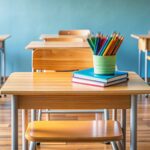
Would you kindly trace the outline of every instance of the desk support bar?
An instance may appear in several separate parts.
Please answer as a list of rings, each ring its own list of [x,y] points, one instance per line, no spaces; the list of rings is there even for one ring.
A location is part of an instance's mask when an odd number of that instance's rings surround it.
[[[56,114],[59,113],[57,114],[62,113],[66,114],[69,113],[73,114],[76,113],[74,114],[79,113],[102,113],[105,111],[101,109],[99,110],[52,110],[46,111],[48,110],[42,110],[42,113],[54,113]]]

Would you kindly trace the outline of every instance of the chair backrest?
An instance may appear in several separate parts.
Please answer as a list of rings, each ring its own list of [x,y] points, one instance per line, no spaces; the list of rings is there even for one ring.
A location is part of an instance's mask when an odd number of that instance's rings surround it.
[[[85,41],[81,38],[71,37],[48,37],[50,38],[45,38],[44,41],[47,42],[83,42]]]
[[[86,36],[90,35],[91,31],[90,33],[90,30],[61,30],[60,32],[59,30],[59,35],[69,35],[82,36]]]
[[[79,49],[81,48],[75,49],[76,48],[68,49],[62,49],[62,47],[60,51],[60,49],[56,50],[51,49],[41,50],[37,49],[33,51],[32,62],[32,68],[34,71],[39,70],[46,70],[63,71],[72,71],[76,70],[85,69],[91,67],[93,67],[92,58],[92,53],[90,49],[89,48]]]

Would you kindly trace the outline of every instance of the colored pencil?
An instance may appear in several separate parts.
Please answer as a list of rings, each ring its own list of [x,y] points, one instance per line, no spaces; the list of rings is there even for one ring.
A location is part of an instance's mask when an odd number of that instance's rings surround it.
[[[112,32],[114,33],[110,36],[104,36],[103,34],[99,33],[95,36],[94,35],[90,36],[89,36],[87,40],[92,50],[94,55],[105,56],[107,56],[116,55],[124,39],[125,38],[118,33],[116,32]]]
[[[121,38],[113,53],[113,55],[116,55],[117,52],[122,43],[124,39],[124,37],[121,37]]]
[[[110,41],[106,49],[107,50],[105,50],[103,55],[106,56],[109,51],[111,46],[112,46],[113,42],[114,42],[115,36],[113,36]]]

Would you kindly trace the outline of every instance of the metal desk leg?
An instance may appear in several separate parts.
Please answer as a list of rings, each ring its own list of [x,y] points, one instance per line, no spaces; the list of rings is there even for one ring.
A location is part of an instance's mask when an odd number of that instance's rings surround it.
[[[145,54],[145,82],[148,83],[148,62],[147,58],[148,54],[148,51],[146,49]]]
[[[131,136],[130,141],[131,139],[130,144],[130,150],[137,150],[137,95],[132,95],[131,100],[131,105],[130,120],[130,131],[131,129],[130,133],[131,131],[130,136]]]
[[[12,148],[10,149],[14,150],[18,150],[18,113],[17,104],[17,100],[16,96],[12,96],[11,99],[11,115],[12,121],[11,119],[12,133]]]
[[[31,121],[35,121],[36,119],[36,110],[32,109],[31,112]],[[34,72],[34,69],[32,67],[32,72]],[[32,54],[33,56],[33,52],[32,50]],[[40,72],[40,71],[39,70],[39,72]]]
[[[22,150],[28,150],[28,142],[25,137],[25,132],[27,128],[28,124],[28,110],[22,110]]]
[[[3,47],[2,42],[0,42],[1,47],[0,50],[1,56],[0,67],[1,65],[0,70],[0,84],[2,87],[2,72],[3,74],[2,67],[2,57],[3,53],[2,55],[3,52],[2,45]]]
[[[140,77],[141,75],[141,58],[142,52],[143,51],[139,50],[139,54],[138,63],[138,73]]]
[[[0,66],[0,86],[1,88],[2,85],[2,70]],[[0,48],[0,56],[1,62],[0,60],[0,65],[1,67],[2,65],[2,50]]]
[[[122,144],[123,146],[123,150],[127,149],[126,148],[126,111],[127,110],[123,109],[121,111],[121,122],[123,134],[123,140]]]
[[[3,79],[2,83],[4,83],[6,78],[6,60],[5,47],[5,40],[2,44],[3,48],[2,49],[2,71]]]

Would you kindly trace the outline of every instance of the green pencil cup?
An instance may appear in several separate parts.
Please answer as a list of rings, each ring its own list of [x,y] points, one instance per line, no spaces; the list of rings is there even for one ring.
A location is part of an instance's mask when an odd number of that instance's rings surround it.
[[[107,75],[114,74],[115,72],[116,60],[116,56],[103,56],[93,55],[94,70],[95,75],[96,74],[100,74],[103,75],[101,74]]]

